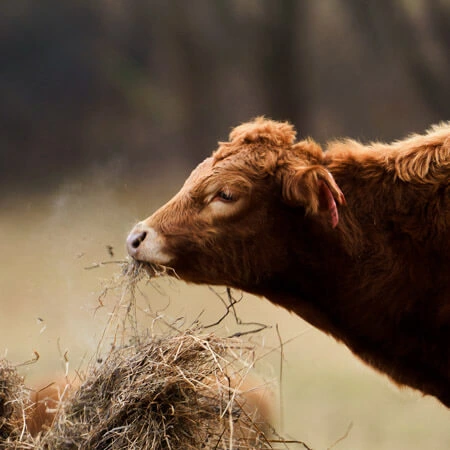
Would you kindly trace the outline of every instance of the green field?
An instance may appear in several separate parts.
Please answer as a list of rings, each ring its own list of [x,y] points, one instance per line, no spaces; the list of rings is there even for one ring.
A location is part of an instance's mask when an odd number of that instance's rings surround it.
[[[3,198],[0,214],[0,247],[2,251],[2,267],[0,273],[0,354],[14,363],[20,364],[32,359],[35,351],[41,356],[36,363],[21,365],[20,370],[29,385],[42,386],[65,373],[64,353],[72,373],[84,366],[94,353],[115,299],[114,295],[106,296],[104,307],[97,310],[99,295],[105,284],[120,269],[116,264],[110,264],[87,270],[96,263],[125,259],[124,241],[134,222],[146,216],[172,193],[154,183],[153,187],[118,183],[112,185],[107,179],[86,179],[68,182],[51,194]],[[261,322],[273,327],[252,337],[262,348],[261,355],[278,346],[277,325],[284,344],[282,353],[278,350],[263,358],[257,363],[257,370],[278,385],[281,409],[279,429],[284,435],[304,441],[315,450],[327,449],[350,429],[348,436],[333,447],[337,449],[392,450],[450,449],[450,412],[432,398],[425,398],[409,389],[400,390],[383,376],[364,366],[343,346],[314,329],[300,319],[272,305],[266,300],[246,296],[238,306],[238,313],[243,320]],[[168,318],[182,318],[189,324],[200,314],[204,323],[212,322],[222,314],[223,308],[218,298],[206,287],[187,286],[181,282],[161,279],[156,285],[142,285],[143,294],[142,301],[154,312],[160,311]],[[218,332],[225,334],[236,328],[231,318],[220,325]],[[281,383],[279,378],[281,357],[283,357]],[[114,256],[109,255],[108,245],[112,247]]]

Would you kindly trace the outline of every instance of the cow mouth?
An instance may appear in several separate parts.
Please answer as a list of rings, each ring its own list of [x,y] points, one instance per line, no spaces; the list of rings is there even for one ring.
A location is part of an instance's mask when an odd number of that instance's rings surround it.
[[[137,260],[133,258],[130,258],[124,268],[123,273],[127,276],[134,280],[139,280],[147,276],[150,279],[163,276],[176,276],[174,269],[160,264]]]

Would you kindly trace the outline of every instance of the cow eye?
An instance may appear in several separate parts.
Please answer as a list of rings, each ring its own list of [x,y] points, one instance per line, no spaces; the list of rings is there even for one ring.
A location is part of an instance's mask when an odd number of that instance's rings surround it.
[[[232,194],[228,191],[224,191],[222,190],[221,192],[220,190],[216,196],[217,200],[218,199],[225,202],[230,202],[234,200],[234,198]]]

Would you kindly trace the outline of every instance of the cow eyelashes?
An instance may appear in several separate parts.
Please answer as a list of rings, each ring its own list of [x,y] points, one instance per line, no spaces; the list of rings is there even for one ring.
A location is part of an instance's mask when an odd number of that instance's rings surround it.
[[[234,198],[233,194],[228,191],[222,190],[218,192],[215,198],[216,199],[225,202],[230,202],[234,200]]]

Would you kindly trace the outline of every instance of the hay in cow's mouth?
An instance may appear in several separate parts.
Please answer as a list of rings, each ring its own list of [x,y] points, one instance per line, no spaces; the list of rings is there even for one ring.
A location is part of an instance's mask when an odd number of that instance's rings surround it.
[[[159,264],[139,261],[132,258],[125,261],[122,266],[122,272],[123,276],[128,278],[131,283],[136,283],[146,277],[149,279],[169,275],[176,276],[174,269]]]

